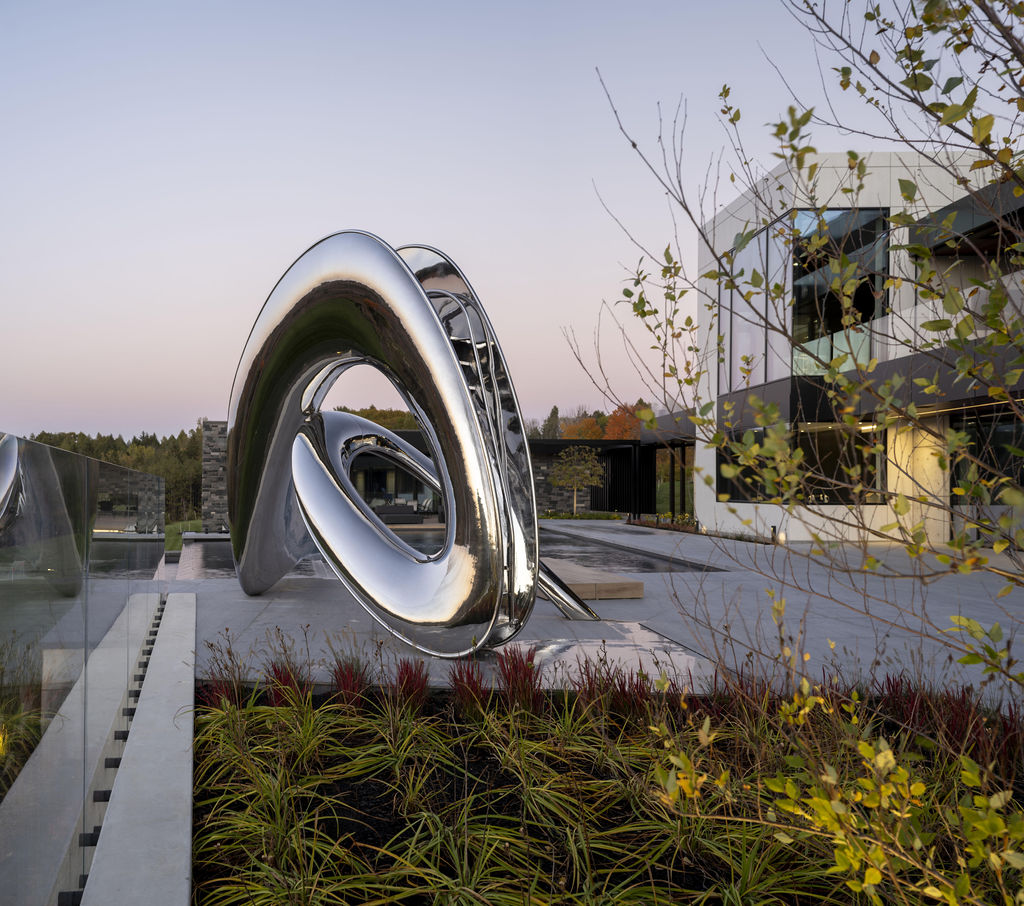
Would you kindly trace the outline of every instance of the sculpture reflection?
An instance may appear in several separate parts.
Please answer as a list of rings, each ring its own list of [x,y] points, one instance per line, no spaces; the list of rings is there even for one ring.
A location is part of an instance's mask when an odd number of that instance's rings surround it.
[[[294,263],[271,293],[251,332],[234,378],[228,419],[228,504],[237,574],[245,592],[258,595],[283,576],[309,549],[309,537],[360,603],[389,630],[422,651],[454,657],[506,641],[519,631],[532,610],[540,567],[530,458],[519,409],[502,352],[478,299],[459,269],[441,252],[417,245],[394,250],[372,234],[346,231],[321,240]],[[351,480],[352,460],[370,448],[437,490],[446,519],[443,545],[429,556],[402,542],[365,503]],[[346,369],[360,363],[375,367],[388,377],[419,422],[429,453],[427,457],[381,427],[351,414],[318,411],[329,389]],[[551,580],[545,584],[564,611],[589,619],[594,614],[568,590]]]

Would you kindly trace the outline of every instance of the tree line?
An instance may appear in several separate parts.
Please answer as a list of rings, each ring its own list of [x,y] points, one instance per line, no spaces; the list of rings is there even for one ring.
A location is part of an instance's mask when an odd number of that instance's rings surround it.
[[[642,422],[639,412],[649,408],[649,404],[640,398],[634,404],[619,404],[610,414],[597,410],[591,411],[580,405],[570,416],[561,416],[557,406],[552,406],[548,416],[542,421],[535,419],[525,419],[526,436],[531,439],[563,439],[598,440],[639,439]],[[381,408],[372,405],[361,409],[353,409],[342,406],[336,407],[336,411],[348,412],[365,418],[391,430],[416,430],[418,426],[412,414],[405,409]]]
[[[526,419],[526,435],[531,439],[623,440],[628,439],[639,439],[642,419],[639,413],[650,408],[649,404],[641,399],[632,404],[622,403],[608,414],[599,410],[589,411],[580,405],[571,416],[561,417],[557,406],[553,406],[548,415],[543,421]]]
[[[127,440],[120,436],[98,434],[92,436],[79,432],[41,432],[31,435],[29,439],[117,465],[162,477],[165,481],[165,509],[167,522],[176,522],[199,517],[201,510],[202,486],[202,429],[198,423],[193,429],[160,438],[155,434],[143,432]]]
[[[30,435],[30,440],[164,478],[166,520],[171,523],[200,517],[202,496],[202,433],[201,419],[193,429],[162,437],[144,431],[127,440],[120,435],[102,434],[91,435],[72,431],[57,432],[43,431]],[[579,406],[572,416],[561,417],[557,406],[553,406],[549,415],[543,422],[527,420],[527,436],[531,438],[572,439],[638,439],[641,422],[635,412],[647,405],[639,399],[636,404],[619,406],[608,414],[596,410],[591,412]],[[414,417],[406,410],[379,408],[373,405],[359,409],[338,408],[367,418],[392,430],[411,430],[417,427]]]

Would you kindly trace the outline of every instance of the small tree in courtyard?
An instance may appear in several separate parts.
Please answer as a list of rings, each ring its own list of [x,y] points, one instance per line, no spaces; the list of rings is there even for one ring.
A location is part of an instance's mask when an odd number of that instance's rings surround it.
[[[549,482],[556,487],[568,487],[573,489],[573,515],[577,513],[577,491],[582,488],[602,485],[604,478],[604,468],[595,451],[591,447],[571,446],[559,453],[549,475]]]

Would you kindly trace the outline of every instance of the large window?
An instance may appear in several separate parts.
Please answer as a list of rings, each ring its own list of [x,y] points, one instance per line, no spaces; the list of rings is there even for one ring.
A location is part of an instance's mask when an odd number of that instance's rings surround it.
[[[806,469],[804,484],[805,500],[811,504],[876,504],[882,502],[885,476],[884,431],[871,424],[862,424],[855,429],[844,425],[801,423],[796,434],[796,446],[802,453]]]
[[[950,429],[965,433],[970,456],[957,459],[952,478],[953,534],[976,540],[983,537],[988,543],[1004,538],[1020,548],[1017,532],[1023,527],[1013,509],[1003,504],[999,494],[1008,487],[1024,488],[1024,426],[1014,411],[970,411],[951,419]],[[1008,524],[1000,524],[1000,519],[1010,519]]]
[[[871,356],[870,333],[863,325],[884,314],[885,281],[888,270],[887,209],[829,209],[823,212],[797,211],[793,216],[793,374],[820,374],[831,360],[842,354],[850,354],[854,361],[867,362]]]
[[[722,337],[722,359],[719,369],[719,393],[734,392],[798,374],[817,374],[837,355],[848,353],[857,361],[868,361],[871,350],[869,333],[862,325],[885,313],[884,281],[888,270],[887,209],[872,208],[790,212],[732,250],[736,289],[719,288],[719,333]],[[836,291],[836,287],[846,287],[848,295]]]
[[[789,249],[776,224],[754,235],[747,244],[732,251],[736,289],[721,288],[719,295],[719,333],[723,336],[722,359],[719,371],[719,389],[723,393],[760,385],[789,376]]]
[[[853,427],[831,423],[801,423],[795,426],[789,439],[790,461],[799,450],[800,478],[797,498],[809,505],[845,504],[852,505],[882,503],[885,478],[884,431],[869,423]],[[743,457],[731,445],[718,453],[718,493],[732,501],[758,502],[778,496],[781,489],[765,487],[765,476],[774,473],[774,461],[762,457]],[[763,444],[763,431],[746,432],[741,444],[748,448],[751,443]]]

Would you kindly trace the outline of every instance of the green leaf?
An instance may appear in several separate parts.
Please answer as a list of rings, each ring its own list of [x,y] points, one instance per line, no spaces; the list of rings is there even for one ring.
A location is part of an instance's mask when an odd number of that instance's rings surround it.
[[[942,331],[950,329],[952,325],[951,319],[934,319],[922,323],[921,325],[922,329],[930,331]]]
[[[905,199],[912,202],[915,200],[917,192],[917,185],[912,181],[907,179],[899,178],[898,181],[901,194]]]
[[[992,809],[1002,809],[1010,802],[1013,797],[1013,792],[1010,790],[1004,790],[989,797],[989,804]]]
[[[636,410],[635,414],[638,419],[643,423],[645,427],[652,429],[656,426],[656,418],[652,409],[644,407]]]
[[[943,94],[947,95],[961,84],[963,83],[963,77],[950,77],[944,84],[941,90]]]
[[[899,83],[906,87],[911,91],[918,92],[922,92],[926,91],[934,85],[933,78],[922,72],[918,72],[910,75]]]
[[[910,504],[907,498],[902,494],[898,494],[896,498],[892,501],[891,506],[895,514],[899,516],[903,516],[910,512]]]
[[[950,125],[962,119],[966,116],[967,110],[963,105],[954,104],[950,104],[945,110],[940,121],[942,125]]]
[[[1010,850],[1002,852],[1001,856],[1002,860],[1011,867],[1019,870],[1024,869],[1024,856],[1020,853]]]
[[[956,324],[955,328],[956,336],[962,340],[966,339],[973,333],[975,326],[973,317],[968,314]]]

